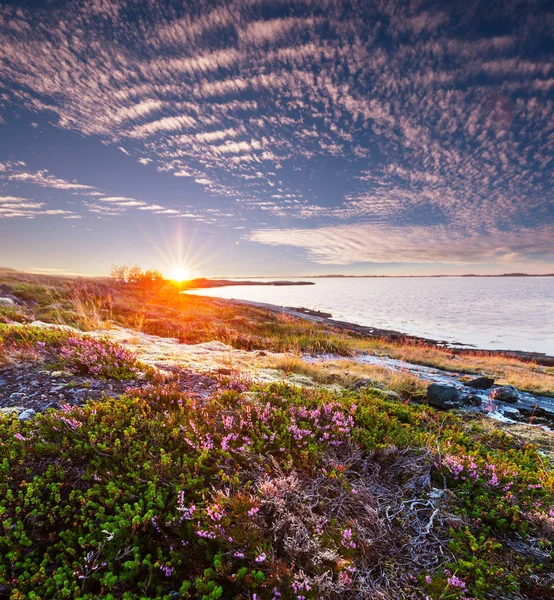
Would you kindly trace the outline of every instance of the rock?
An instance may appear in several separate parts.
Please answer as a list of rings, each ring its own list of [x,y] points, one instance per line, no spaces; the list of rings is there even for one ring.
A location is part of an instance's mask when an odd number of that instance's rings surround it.
[[[427,400],[429,405],[443,409],[458,408],[462,403],[457,389],[454,385],[449,385],[436,383],[429,384],[427,391]]]
[[[15,414],[17,415],[25,410],[25,408],[21,406],[12,406],[10,407],[0,408],[0,415],[8,415]]]
[[[0,297],[0,306],[14,306],[17,304],[11,298],[5,297]]]
[[[519,393],[517,389],[512,386],[505,386],[501,387],[498,387],[492,390],[489,395],[489,398],[500,401],[510,403],[517,403],[519,398]]]
[[[380,391],[384,391],[384,385],[371,379],[365,378],[357,379],[351,387],[355,390],[358,390],[366,388],[378,389]]]
[[[26,398],[27,396],[28,395],[22,392],[12,392],[14,393],[10,394],[9,399],[11,401],[22,400]]]
[[[368,389],[370,392],[374,392],[384,398],[394,400],[399,400],[401,399],[399,394],[391,390],[384,390],[376,387],[372,387]]]
[[[494,386],[495,381],[491,378],[485,377],[477,377],[465,383],[466,386],[476,389],[485,390],[489,389]]]
[[[476,394],[470,393],[472,394],[469,394],[463,398],[464,403],[471,406],[480,407],[482,404],[482,400],[480,396]]]
[[[35,417],[36,415],[36,411],[32,409],[27,409],[19,413],[18,418],[21,421],[26,421],[31,419]]]
[[[360,378],[353,383],[352,388],[354,390],[358,390],[372,386],[372,381],[369,379]]]

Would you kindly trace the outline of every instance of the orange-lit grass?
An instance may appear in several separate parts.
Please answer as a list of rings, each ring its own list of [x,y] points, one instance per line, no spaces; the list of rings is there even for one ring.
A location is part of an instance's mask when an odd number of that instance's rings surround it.
[[[510,356],[485,352],[457,351],[439,348],[429,345],[418,344],[408,341],[398,343],[376,338],[367,338],[356,343],[358,350],[364,352],[391,357],[412,363],[435,367],[441,369],[476,374],[488,375],[496,379],[498,383],[513,385],[519,389],[547,395],[554,395],[554,368],[540,365],[531,361],[525,361]]]
[[[490,375],[500,383],[511,384],[520,389],[554,396],[554,368],[540,365],[513,357],[481,352],[455,351],[417,343],[407,340],[392,341],[388,339],[367,337],[323,324],[243,304],[216,299],[179,293],[182,287],[173,281],[152,287],[112,282],[112,280],[45,276],[6,271],[0,273],[0,282],[13,286],[22,300],[36,302],[35,318],[51,322],[73,325],[85,330],[108,326],[111,322],[163,337],[173,337],[190,344],[218,340],[237,348],[305,353],[329,353],[346,356],[362,352],[401,359],[413,363],[462,372]]]
[[[396,392],[402,399],[410,399],[425,396],[428,383],[409,373],[398,371],[375,365],[365,365],[344,359],[333,360],[315,363],[305,361],[301,357],[293,355],[288,355],[275,359],[267,359],[266,365],[283,371],[285,375],[298,374],[308,377],[315,383],[327,385],[336,384],[346,388],[352,388],[358,383],[363,383],[365,387],[380,388]]]

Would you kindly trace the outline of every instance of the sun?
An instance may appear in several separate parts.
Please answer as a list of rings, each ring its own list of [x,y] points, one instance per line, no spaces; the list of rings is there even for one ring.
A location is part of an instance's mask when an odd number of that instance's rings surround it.
[[[170,279],[177,282],[182,282],[186,280],[190,279],[190,274],[185,267],[181,266],[177,266],[171,270],[170,275]]]

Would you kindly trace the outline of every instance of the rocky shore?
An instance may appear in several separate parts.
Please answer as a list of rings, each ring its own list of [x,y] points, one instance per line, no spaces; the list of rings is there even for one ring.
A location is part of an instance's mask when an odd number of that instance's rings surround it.
[[[479,353],[515,358],[530,361],[546,366],[554,366],[554,356],[544,353],[513,350],[487,350],[474,347],[468,348],[465,344],[410,335],[399,331],[360,325],[333,319],[332,314],[303,307],[284,307],[270,304],[244,300],[227,300],[227,302],[238,304],[245,304],[265,309],[278,314],[284,314],[309,320],[315,323],[327,324],[345,331],[357,333],[363,336],[388,339],[394,342],[412,342],[434,346],[447,349],[454,354]]]

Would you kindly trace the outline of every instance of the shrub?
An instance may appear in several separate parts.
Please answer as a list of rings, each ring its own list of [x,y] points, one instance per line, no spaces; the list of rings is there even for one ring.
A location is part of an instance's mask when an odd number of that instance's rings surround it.
[[[248,394],[225,389],[203,404],[169,386],[148,388],[128,396],[50,412],[24,424],[11,417],[0,417],[0,585],[8,586],[12,598],[212,598],[305,599],[350,597],[441,598],[534,597],[524,591],[549,584],[551,542],[546,537],[554,478],[535,448],[519,445],[508,436],[486,433],[478,424],[430,409],[381,399],[367,393],[333,393],[276,385],[252,388]],[[518,484],[506,486],[516,471]]]
[[[136,378],[141,373],[147,372],[151,377],[154,370],[139,362],[135,354],[118,344],[105,339],[96,339],[86,336],[80,337],[69,337],[64,345],[58,351],[58,365],[76,374],[94,376],[104,379],[113,379],[122,380]]]

